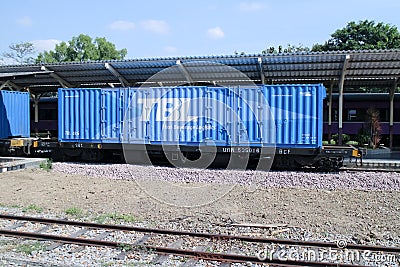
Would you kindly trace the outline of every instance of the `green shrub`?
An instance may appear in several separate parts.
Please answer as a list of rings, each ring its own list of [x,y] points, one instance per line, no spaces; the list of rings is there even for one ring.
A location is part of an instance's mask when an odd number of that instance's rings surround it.
[[[44,162],[40,163],[39,167],[44,170],[49,171],[52,169],[52,161],[51,159],[47,159],[46,162]]]
[[[38,213],[39,213],[43,212],[43,208],[40,207],[34,204],[30,204],[30,205],[22,209],[22,212],[34,211]]]
[[[369,130],[363,127],[361,127],[358,132],[356,139],[360,145],[369,144],[370,142],[370,134]]]
[[[114,222],[119,222],[117,223],[124,222],[137,222],[138,220],[135,216],[131,215],[121,214],[113,213],[109,213],[111,214],[104,214],[100,215],[95,218],[96,222],[101,223],[103,223],[110,220]]]
[[[22,252],[29,255],[33,253],[31,252],[38,251],[43,251],[44,247],[44,246],[41,242],[37,241],[36,242],[29,244],[20,244],[15,248],[16,252]]]
[[[345,144],[349,145],[358,146],[359,143],[356,141],[349,141]]]
[[[350,136],[346,134],[342,134],[342,143],[348,143],[346,142],[350,141]],[[339,139],[339,134],[334,134],[333,136],[332,134],[332,138],[337,144]]]
[[[75,207],[73,207],[66,209],[65,212],[67,215],[77,216],[80,216],[83,212],[83,210],[79,208]]]

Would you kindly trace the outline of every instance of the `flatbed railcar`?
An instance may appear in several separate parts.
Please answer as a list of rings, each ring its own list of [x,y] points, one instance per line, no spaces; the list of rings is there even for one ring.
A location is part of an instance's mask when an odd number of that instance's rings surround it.
[[[210,163],[219,164],[235,159],[250,165],[265,159],[273,161],[273,167],[284,169],[308,166],[312,167],[339,168],[342,164],[343,158],[354,155],[355,149],[351,147],[322,147],[322,136],[323,100],[325,96],[325,88],[318,83],[308,85],[274,85],[231,87],[189,86],[133,88],[60,88],[58,92],[58,140],[46,139],[36,139],[32,144],[32,153],[50,152],[54,159],[96,161],[113,158],[123,158],[131,163],[133,159],[140,162],[147,155],[153,162],[164,158],[180,166],[189,166],[203,156],[210,155]]]

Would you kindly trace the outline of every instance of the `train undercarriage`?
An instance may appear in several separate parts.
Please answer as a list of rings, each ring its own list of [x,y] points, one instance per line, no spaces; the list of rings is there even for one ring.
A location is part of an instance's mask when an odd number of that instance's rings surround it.
[[[50,158],[56,161],[110,162],[119,163],[170,165],[180,167],[206,168],[253,169],[267,170],[271,169],[284,170],[293,170],[305,168],[311,168],[317,170],[331,171],[338,170],[342,167],[344,158],[360,158],[361,154],[358,149],[352,146],[324,146],[320,148],[285,148],[273,147],[269,148],[224,146],[212,147],[202,145],[198,146],[166,145],[151,145],[147,144],[137,145],[123,145],[119,143],[87,143],[65,142],[61,143],[55,140],[35,138],[0,139],[0,155],[5,156],[21,156],[44,157]]]

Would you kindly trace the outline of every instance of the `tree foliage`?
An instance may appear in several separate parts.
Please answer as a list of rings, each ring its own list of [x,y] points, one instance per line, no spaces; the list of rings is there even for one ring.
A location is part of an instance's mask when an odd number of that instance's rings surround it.
[[[124,59],[127,53],[126,49],[117,50],[114,44],[108,41],[104,38],[100,38],[98,37],[93,40],[90,36],[82,34],[74,38],[67,43],[63,41],[60,44],[56,45],[55,49],[51,51],[46,51],[39,54],[36,60],[36,63],[70,62],[75,61],[102,60],[120,60]]]
[[[391,49],[400,48],[400,34],[397,27],[382,23],[383,22],[375,23],[374,21],[364,20],[357,23],[353,21],[348,23],[346,27],[336,30],[328,41],[323,44],[317,44],[312,47],[312,51],[335,51],[358,50],[387,49]]]
[[[11,59],[15,61],[19,64],[24,64],[33,63],[35,59],[31,56],[36,52],[33,44],[29,42],[20,42],[22,43],[12,44],[9,47],[10,51],[8,52],[2,53],[5,58]]]
[[[302,45],[302,44],[297,45],[287,44],[286,48],[281,45],[278,46],[278,48],[276,48],[272,46],[262,51],[262,54],[269,54],[288,53],[289,53],[309,52],[311,48]]]

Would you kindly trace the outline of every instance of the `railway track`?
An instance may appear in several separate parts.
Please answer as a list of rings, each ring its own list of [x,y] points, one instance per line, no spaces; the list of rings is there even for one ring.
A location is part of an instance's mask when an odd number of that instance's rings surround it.
[[[400,168],[386,167],[342,167],[338,170],[340,171],[359,172],[400,172]]]
[[[229,266],[233,263],[249,263],[272,266],[337,266],[348,267],[365,266],[365,263],[353,263],[333,261],[301,260],[289,258],[287,253],[283,258],[268,252],[265,248],[275,247],[286,248],[303,248],[324,251],[354,251],[358,253],[362,252],[375,253],[380,255],[387,254],[387,260],[392,255],[390,259],[395,260],[400,252],[400,247],[391,247],[351,244],[343,240],[336,242],[325,242],[292,240],[222,234],[218,234],[160,229],[131,226],[102,224],[76,221],[9,215],[0,213],[0,220],[9,222],[8,226],[0,230],[0,235],[25,239],[32,239],[44,241],[49,241],[53,242],[46,250],[53,249],[64,244],[73,244],[81,247],[74,251],[80,251],[87,246],[108,247],[119,249],[122,251],[120,256],[124,257],[128,253],[145,253],[158,254],[154,257],[153,264],[160,264],[171,255],[191,259],[192,265],[201,260],[209,262],[219,262],[221,266]],[[241,253],[229,251],[220,252],[213,252],[217,243],[234,241],[249,246],[257,247],[258,249],[253,249],[253,253]],[[135,233],[141,236],[131,242],[124,242],[113,240],[106,240],[106,236],[116,232]],[[50,229],[66,226],[79,228],[76,232],[68,236],[48,233]],[[206,245],[193,248],[182,247],[184,238],[201,239]],[[156,245],[151,239],[162,239],[168,237],[175,237],[175,242],[168,245]],[[19,228],[28,223],[41,225],[41,230],[33,231],[20,231]],[[85,233],[91,230],[103,230],[103,234],[94,238],[84,238]],[[187,263],[183,266],[192,266]]]

